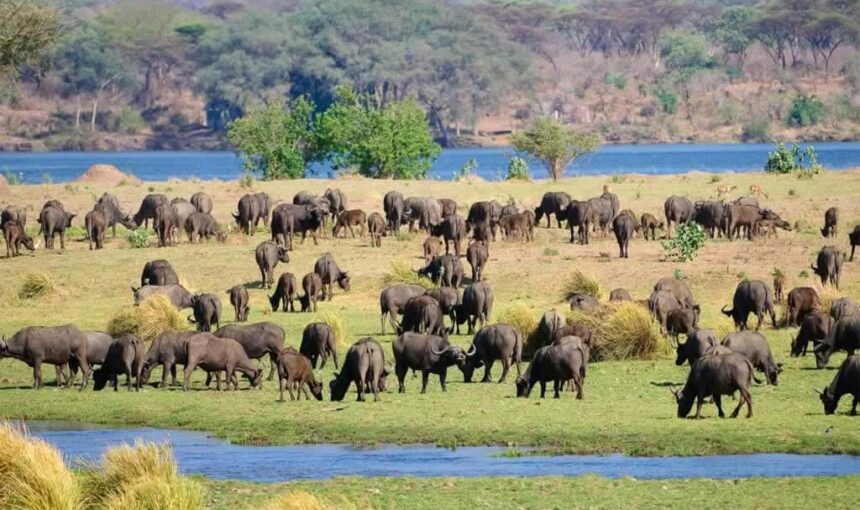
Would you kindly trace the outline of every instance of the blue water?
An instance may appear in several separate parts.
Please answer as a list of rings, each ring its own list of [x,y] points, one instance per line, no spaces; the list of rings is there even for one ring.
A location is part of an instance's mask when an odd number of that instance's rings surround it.
[[[632,477],[644,479],[699,478],[730,479],[756,477],[830,476],[860,474],[860,457],[845,455],[804,455],[770,454],[686,457],[641,457],[580,455],[513,457],[498,456],[506,449],[499,447],[464,447],[451,450],[425,445],[396,446],[388,445],[375,448],[358,448],[336,445],[280,446],[252,446],[234,445],[194,432],[145,428],[106,428],[59,422],[29,422],[30,434],[42,438],[58,447],[71,464],[79,460],[96,461],[107,447],[140,440],[171,444],[182,473],[203,475],[215,479],[231,479],[258,482],[276,482],[306,479],[325,479],[341,476],[390,477],[413,476],[417,477],[570,476],[593,474],[611,478]]]
[[[197,152],[144,151],[140,152],[86,152],[0,153],[0,171],[17,173],[26,183],[42,183],[48,176],[54,183],[74,180],[94,163],[111,164],[144,180],[165,180],[173,178],[236,179],[242,174],[242,161],[232,152]],[[575,162],[568,171],[568,175],[622,174],[626,173],[673,174],[696,170],[714,172],[741,172],[761,170],[768,152],[774,148],[771,144],[668,144],[664,145],[623,145],[605,146],[593,154],[588,155]],[[509,158],[514,154],[512,150],[503,148],[445,149],[430,170],[430,178],[447,180],[470,159],[474,158],[478,163],[477,174],[487,180],[501,179],[505,174]],[[860,166],[860,142],[843,143],[816,143],[815,147],[821,163],[828,169],[841,169]],[[546,178],[548,173],[537,163],[531,162],[530,167],[534,178]],[[327,177],[331,173],[326,167],[316,166],[310,170],[314,176]]]

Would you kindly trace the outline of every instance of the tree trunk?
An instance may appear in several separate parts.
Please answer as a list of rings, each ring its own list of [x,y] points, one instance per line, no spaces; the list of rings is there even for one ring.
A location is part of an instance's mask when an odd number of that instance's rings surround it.
[[[91,120],[91,132],[95,133],[96,129],[96,120],[98,105],[99,97],[100,93],[97,93],[93,100],[93,104]]]
[[[78,130],[80,126],[81,114],[82,107],[81,106],[81,100],[80,95],[76,95],[76,105],[75,126],[75,130]]]
[[[564,160],[556,159],[551,162],[550,169],[551,174],[553,181],[558,181],[563,174],[564,170]]]

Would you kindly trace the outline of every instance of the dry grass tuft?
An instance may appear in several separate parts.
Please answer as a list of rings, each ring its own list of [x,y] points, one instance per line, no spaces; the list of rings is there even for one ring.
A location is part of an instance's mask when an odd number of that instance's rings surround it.
[[[575,294],[584,294],[592,296],[599,299],[602,298],[602,289],[599,281],[593,277],[585,274],[579,270],[574,270],[564,282],[564,300],[567,301]]]
[[[58,293],[58,285],[49,273],[41,272],[39,273],[30,273],[25,276],[24,281],[17,293],[18,298],[24,300],[31,300],[42,299]]]
[[[568,322],[583,324],[592,330],[592,347],[591,356],[595,360],[654,359],[671,354],[671,346],[660,333],[658,325],[644,306],[633,302],[602,303],[595,312],[588,313],[577,310],[568,311]]]
[[[201,487],[195,482],[180,476],[169,447],[152,443],[138,443],[133,446],[125,445],[109,449],[102,457],[100,465],[87,471],[83,478],[83,486],[87,495],[87,504],[89,508],[111,510],[145,510],[158,509],[181,510],[197,510],[203,508],[203,497]]]
[[[80,506],[80,495],[75,477],[66,467],[59,451],[44,441],[31,438],[11,423],[3,422],[0,426],[0,508],[24,510],[77,510]]]
[[[189,324],[187,320],[164,295],[153,295],[136,306],[125,307],[119,310],[109,321],[106,329],[111,336],[117,337],[127,333],[135,335],[144,341],[150,341],[163,331],[180,331],[189,329]]]
[[[818,309],[823,312],[829,314],[833,301],[845,296],[840,291],[831,286],[822,287],[819,283],[815,283],[813,286],[818,294],[819,298],[819,302]]]
[[[316,321],[326,323],[332,329],[338,349],[345,349],[347,346],[347,331],[341,316],[333,312],[326,312],[317,317]]]
[[[391,261],[389,272],[384,275],[382,281],[384,285],[407,284],[413,284],[420,285],[428,289],[436,287],[432,281],[425,277],[420,275],[405,262]]]
[[[358,510],[359,507],[346,501],[341,501],[334,505],[328,505],[322,502],[312,494],[301,491],[287,493],[279,497],[262,508],[262,510]],[[368,506],[365,510],[369,510]]]
[[[515,303],[505,309],[495,317],[495,323],[501,323],[510,324],[516,327],[523,335],[524,347],[524,351],[528,352],[532,352],[539,347],[538,322],[535,311],[529,307],[521,303]]]

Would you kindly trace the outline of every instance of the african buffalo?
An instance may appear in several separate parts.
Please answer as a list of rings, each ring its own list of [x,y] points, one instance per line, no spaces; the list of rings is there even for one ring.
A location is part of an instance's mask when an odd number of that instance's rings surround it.
[[[446,337],[447,333],[444,322],[442,309],[434,298],[428,295],[421,295],[410,299],[405,305],[403,309],[403,319],[400,325],[397,329],[398,334],[408,331],[438,335],[442,337]]]
[[[706,396],[712,396],[721,418],[725,417],[721,403],[721,395],[733,395],[736,391],[740,393],[740,401],[730,417],[736,418],[742,405],[747,404],[747,418],[752,418],[752,404],[749,389],[752,379],[753,367],[749,360],[740,354],[734,353],[704,356],[694,363],[682,390],[674,392],[677,404],[677,417],[682,418],[688,417],[695,399],[697,408],[694,418],[700,418],[701,408]]]
[[[386,217],[389,232],[395,232],[393,233],[399,232],[400,227],[403,222],[404,200],[402,194],[396,191],[388,191],[383,199],[383,207]]]
[[[446,287],[438,287],[427,291],[426,294],[436,300],[443,314],[449,317],[451,321],[451,328],[449,332],[453,331],[456,319],[456,307],[460,302],[460,298],[458,290],[456,288]]]
[[[579,338],[587,346],[591,346],[592,332],[588,327],[582,324],[575,324],[566,325],[555,331],[551,342],[555,342],[564,337],[571,336]]]
[[[169,285],[179,285],[179,280],[177,274],[171,264],[167,261],[163,259],[157,259],[147,262],[144,266],[141,276],[141,286],[154,285],[160,286]]]
[[[518,378],[521,374],[521,368],[523,341],[522,334],[516,327],[509,324],[495,324],[481,329],[474,337],[471,348],[465,353],[465,362],[461,364],[460,368],[464,375],[464,382],[471,382],[474,369],[485,366],[484,375],[481,382],[487,383],[491,382],[491,370],[495,360],[500,360],[503,366],[503,372],[498,382],[503,383],[507,377],[512,361],[515,365]]]
[[[302,312],[317,312],[317,304],[318,300],[324,297],[323,292],[323,285],[322,281],[317,273],[313,272],[305,275],[302,280],[302,287],[305,294],[299,297]]]
[[[374,212],[368,216],[367,222],[367,226],[371,239],[371,246],[376,247],[381,247],[382,239],[386,232],[386,223],[381,214]]]
[[[446,379],[448,366],[463,364],[466,356],[460,346],[452,345],[442,337],[411,332],[405,332],[398,337],[392,345],[393,354],[395,359],[395,370],[398,380],[400,393],[405,393],[404,379],[409,369],[422,371],[422,385],[421,394],[425,393],[430,373],[438,374],[442,391],[446,391]]]
[[[460,333],[460,324],[468,323],[468,329],[467,334],[472,334],[474,330],[475,322],[479,321],[482,328],[485,322],[489,319],[492,309],[494,298],[493,290],[487,282],[478,282],[468,286],[464,291],[461,303],[457,306],[455,311],[456,319],[456,329],[458,336]]]
[[[461,284],[464,274],[464,269],[458,256],[448,254],[436,257],[427,265],[423,268],[418,270],[418,274],[428,277],[435,283],[444,286],[457,288]]]
[[[530,215],[523,213],[521,214],[515,214],[501,217],[499,224],[502,232],[507,240],[512,241],[519,240],[523,242],[533,241],[534,237],[533,224]]]
[[[818,345],[814,349],[817,368],[822,369],[826,367],[833,352],[844,350],[850,355],[854,354],[855,350],[860,349],[860,316],[853,315],[841,319],[835,322],[828,336]]]
[[[185,367],[183,390],[188,391],[191,387],[190,379],[193,372],[198,366],[207,372],[216,374],[217,388],[220,392],[220,371],[226,371],[226,384],[228,391],[233,384],[233,390],[238,389],[235,377],[236,370],[242,373],[249,379],[253,387],[261,387],[262,371],[255,367],[246,354],[242,345],[233,338],[221,338],[211,333],[203,332],[189,336],[185,341],[185,347],[187,354],[187,363]]]
[[[668,290],[654,290],[648,300],[648,309],[660,325],[661,332],[669,334],[669,318],[672,313],[678,310],[685,309],[678,300],[674,293]]]
[[[346,194],[338,188],[333,189],[329,188],[324,191],[323,196],[324,199],[328,200],[330,207],[330,211],[334,216],[347,210],[347,206],[348,202]]]
[[[311,364],[307,357],[290,348],[280,352],[278,363],[279,385],[279,401],[284,402],[284,389],[288,390],[291,400],[295,400],[294,386],[299,397],[304,393],[306,400],[310,400],[308,388],[317,400],[323,400],[323,383],[316,380]]]
[[[825,246],[819,252],[817,256],[817,265],[811,265],[811,267],[821,280],[822,286],[824,286],[828,283],[834,285],[836,289],[839,289],[840,280],[843,262],[843,254],[836,246]]]
[[[225,231],[223,231],[218,223],[211,214],[199,212],[192,212],[185,220],[183,227],[188,237],[190,244],[204,239],[208,241],[211,237],[215,237],[218,241],[222,242],[226,241],[227,235]]]
[[[787,300],[787,324],[789,327],[799,325],[807,315],[817,309],[820,302],[818,294],[814,288],[810,287],[799,287],[791,290],[788,295]]]
[[[582,374],[587,362],[587,355],[584,348],[568,343],[553,344],[539,348],[534,354],[530,365],[524,375],[516,378],[517,397],[523,397],[528,398],[532,389],[536,383],[540,384],[541,398],[545,398],[546,386],[547,381],[554,381],[554,398],[560,398],[560,392],[567,381],[572,380],[577,392],[576,398],[581,400],[584,396],[583,391],[584,380]]]
[[[9,206],[0,210],[0,225],[1,225],[9,221],[16,221],[20,223],[22,227],[26,227],[27,219],[27,213],[25,207]]]
[[[601,197],[587,199],[588,208],[591,213],[591,220],[592,228],[596,231],[599,227],[604,237],[609,229],[614,218],[612,201]]]
[[[134,389],[139,391],[141,384],[141,376],[144,354],[144,344],[137,336],[126,334],[112,341],[101,367],[93,371],[94,390],[98,391],[104,388],[109,381],[116,392],[118,389],[118,375],[126,375],[127,390],[132,391],[132,377],[135,381]]]
[[[247,325],[229,325],[219,328],[213,335],[223,338],[230,338],[238,342],[242,347],[248,359],[260,359],[268,354],[270,361],[270,371],[267,380],[272,380],[277,363],[278,353],[284,348],[285,334],[281,327],[271,322],[263,322]]]
[[[220,321],[222,309],[220,300],[215,294],[196,294],[192,298],[193,319],[189,318],[189,321],[195,323],[198,331],[202,331],[206,332],[211,331],[213,323],[216,329],[220,326]]]
[[[264,223],[268,223],[269,206],[269,196],[263,192],[256,194],[247,194],[241,197],[237,205],[237,213],[231,213],[240,229],[246,234],[254,235],[254,234],[261,219]]]
[[[426,291],[425,287],[418,285],[398,284],[387,287],[380,293],[380,314],[381,334],[385,335],[385,318],[388,314],[390,324],[396,331],[399,326],[397,320],[397,315],[402,313],[403,308],[410,299],[417,296],[423,295]]]
[[[139,305],[143,301],[151,296],[156,294],[163,295],[179,310],[193,307],[193,295],[181,286],[173,284],[160,286],[156,285],[148,285],[136,289],[132,287],[135,305]]]
[[[65,212],[65,210],[54,206],[50,206],[42,209],[37,220],[40,225],[40,229],[44,236],[45,246],[46,249],[53,250],[54,245],[53,242],[54,236],[59,235],[61,245],[61,249],[65,249],[65,230],[71,226],[72,220],[76,215]]]
[[[772,385],[777,385],[777,380],[778,374],[782,371],[781,364],[776,363],[765,336],[757,332],[747,331],[732,332],[724,338],[721,344],[727,347],[733,351],[746,357],[752,364],[756,368],[762,371],[766,376],[768,383]]]
[[[242,285],[237,285],[225,292],[230,296],[230,302],[234,309],[236,322],[246,322],[250,308],[249,305],[249,296],[246,288]]]
[[[733,299],[733,308],[728,310],[724,306],[721,310],[724,315],[733,318],[736,327],[741,330],[747,329],[747,321],[749,313],[754,313],[758,320],[756,331],[760,329],[765,312],[771,316],[773,328],[777,329],[772,291],[764,282],[757,280],[752,281],[742,281],[737,287]]]
[[[722,228],[724,224],[725,204],[721,201],[698,201],[694,204],[695,210],[692,220],[699,224],[712,239],[721,233]]]
[[[187,354],[185,348],[185,340],[197,333],[191,332],[183,332],[167,331],[156,336],[144,358],[141,376],[141,384],[147,384],[152,370],[158,364],[162,364],[162,373],[161,388],[167,387],[167,375],[171,374],[171,385],[176,385],[176,364],[186,365],[187,361]]]
[[[6,245],[7,257],[18,256],[22,245],[31,251],[35,251],[36,247],[32,239],[26,233],[21,223],[16,220],[8,220],[2,224],[2,228]]]
[[[213,207],[213,203],[212,199],[209,195],[204,192],[197,192],[192,195],[190,199],[190,203],[195,206],[196,210],[201,213],[207,214],[211,214]]]
[[[587,294],[577,293],[568,297],[571,310],[577,309],[588,312],[596,310],[599,304],[598,300],[593,296]]]
[[[147,229],[149,220],[155,220],[156,209],[160,206],[169,203],[168,197],[162,194],[148,194],[142,201],[137,213],[133,216],[132,220],[135,226],[139,228],[142,224]]]
[[[592,227],[593,214],[588,201],[571,200],[565,212],[570,233],[570,243],[574,243],[576,239],[582,244],[589,244],[589,232]]]
[[[81,390],[85,389],[89,380],[91,369],[87,362],[86,349],[87,343],[86,338],[80,330],[71,325],[44,327],[33,326],[24,328],[8,339],[0,339],[0,358],[8,357],[22,361],[33,368],[34,384],[34,390],[43,387],[41,365],[45,363],[62,367],[72,360],[76,361],[82,369],[83,375]]]
[[[309,359],[312,367],[316,370],[318,359],[321,359],[320,369],[324,368],[329,356],[331,356],[336,369],[338,368],[338,361],[335,336],[331,327],[326,322],[315,322],[307,325],[303,330],[300,348],[300,352]]]
[[[342,289],[346,291],[350,291],[350,277],[346,271],[342,271],[338,266],[333,256],[329,253],[325,253],[323,256],[317,259],[314,265],[314,271],[320,278],[323,288],[328,300],[331,301],[333,297],[332,285],[335,283]]]
[[[286,272],[281,274],[278,280],[275,291],[269,298],[270,303],[272,307],[272,312],[277,311],[279,305],[282,305],[282,312],[290,311],[295,313],[294,301],[298,296],[298,285],[295,277],[292,273]]]
[[[709,348],[721,344],[713,330],[697,329],[687,334],[687,339],[685,343],[678,343],[676,347],[676,356],[675,365],[681,366],[686,360],[692,366],[697,360],[703,356]]]
[[[172,246],[174,239],[174,235],[176,228],[176,217],[172,204],[166,203],[158,206],[155,211],[155,217],[153,222],[158,241],[158,247],[163,247]]]
[[[628,248],[630,240],[634,236],[636,224],[635,219],[630,215],[621,213],[613,221],[613,229],[619,248],[620,253],[619,258],[629,258],[629,253]]]
[[[347,352],[341,371],[334,374],[335,378],[329,383],[331,399],[333,401],[342,401],[350,385],[354,382],[357,392],[357,401],[365,401],[364,394],[368,386],[374,395],[374,401],[379,401],[379,393],[384,387],[384,381],[388,372],[385,366],[384,351],[377,341],[369,337],[364,337],[353,344]]]
[[[443,218],[441,222],[430,229],[431,235],[440,238],[444,240],[445,250],[446,255],[450,252],[450,243],[453,242],[455,255],[459,257],[461,252],[461,241],[467,237],[466,221],[459,214],[454,213]]]
[[[287,248],[281,247],[270,241],[264,241],[257,246],[255,252],[255,258],[261,273],[261,286],[265,288],[270,288],[273,283],[274,275],[274,269],[279,262],[288,263],[290,259]]]
[[[477,282],[481,281],[484,267],[486,265],[489,258],[488,248],[486,244],[482,242],[471,242],[466,251],[466,259],[470,266],[472,271],[472,281]]]
[[[672,277],[663,277],[655,284],[654,289],[655,291],[664,290],[670,291],[676,298],[683,308],[693,308],[696,304],[690,288],[686,282]]]
[[[851,253],[849,261],[853,261],[856,247],[860,244],[860,225],[857,225],[852,232],[849,233],[849,242],[851,246]]]
[[[673,231],[673,224],[683,224],[693,220],[696,211],[693,203],[685,197],[675,196],[668,197],[664,204],[664,212],[666,219],[666,226],[667,238],[671,239]]]
[[[564,213],[571,201],[570,195],[565,192],[546,192],[541,199],[540,205],[535,208],[535,219],[538,224],[544,215],[547,217],[547,228],[551,227],[551,215],[555,215],[558,227],[561,228],[561,223]]]
[[[271,228],[272,240],[285,245],[291,250],[293,243],[293,234],[301,234],[301,245],[309,232],[316,246],[318,244],[317,233],[324,224],[325,216],[324,210],[312,205],[279,204],[272,212]]]
[[[837,321],[844,317],[850,316],[856,314],[860,314],[860,309],[851,298],[844,297],[836,299],[832,302],[830,310],[830,315]]]
[[[830,385],[820,392],[820,398],[824,406],[825,414],[830,415],[834,414],[838,406],[839,401],[843,395],[848,394],[854,396],[850,413],[852,417],[857,415],[857,408],[860,403],[860,356],[848,356],[843,362]]]
[[[544,312],[538,325],[538,334],[542,345],[546,345],[552,343],[556,337],[556,332],[568,324],[567,323],[565,316],[561,313],[554,309]]]
[[[363,210],[358,209],[340,212],[337,216],[332,231],[333,237],[337,238],[341,230],[345,228],[348,229],[352,238],[356,238],[354,230],[355,227],[360,227],[359,237],[364,237],[365,233],[365,224],[367,220],[366,214]]]
[[[100,212],[105,215],[107,226],[112,227],[112,236],[116,238],[116,225],[119,223],[128,229],[134,230],[137,226],[130,215],[122,211],[118,201],[117,197],[108,193],[104,193],[98,200],[93,209]]]
[[[622,288],[618,288],[611,291],[609,297],[609,301],[613,302],[632,301],[632,297],[626,289]]]
[[[814,347],[821,343],[829,334],[835,323],[835,319],[826,313],[819,311],[813,311],[807,315],[801,322],[799,331],[791,346],[791,356],[796,357],[801,355],[805,356],[808,348],[808,344],[812,342]]]
[[[424,230],[429,232],[430,228],[436,225],[442,221],[442,205],[438,200],[432,197],[409,197],[404,202],[403,218],[408,219],[410,233],[414,228],[414,224],[417,220],[420,229]]]
[[[667,333],[671,336],[677,339],[679,334],[689,334],[698,328],[699,312],[699,308],[679,308],[669,312],[667,319]]]
[[[495,200],[490,201],[481,201],[475,202],[471,205],[466,219],[468,228],[475,231],[474,236],[476,240],[485,240],[492,233],[493,242],[496,238],[496,230],[501,217],[502,205]]]
[[[822,236],[826,238],[831,237],[835,237],[837,234],[839,210],[835,207],[831,207],[826,210],[824,217],[824,226],[821,230]]]
[[[656,230],[664,228],[664,221],[658,221],[656,217],[649,213],[643,213],[640,219],[640,224],[645,240],[649,240],[649,231],[651,240],[656,240]]]
[[[108,221],[106,216],[103,212],[96,210],[88,212],[85,216],[85,228],[89,243],[89,249],[93,251],[93,245],[95,242],[95,249],[102,249],[104,245],[105,235],[105,231],[108,225]]]
[[[783,292],[786,281],[785,276],[781,273],[779,273],[774,276],[773,284],[774,288],[775,302],[778,303],[782,303],[783,299]]]

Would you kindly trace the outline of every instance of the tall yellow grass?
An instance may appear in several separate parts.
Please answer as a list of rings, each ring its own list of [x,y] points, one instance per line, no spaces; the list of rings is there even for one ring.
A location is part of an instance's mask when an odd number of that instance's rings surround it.
[[[510,324],[516,327],[523,335],[524,346],[526,352],[531,353],[542,345],[537,345],[540,340],[538,337],[538,322],[535,311],[520,302],[507,307],[500,313],[496,315],[494,322]]]
[[[30,273],[26,275],[22,284],[18,291],[18,299],[31,300],[41,299],[55,294],[58,290],[58,286],[52,276],[49,273],[42,272],[38,273]]]
[[[420,285],[428,289],[435,287],[432,281],[425,277],[420,275],[410,267],[408,263],[400,261],[391,261],[389,272],[384,275],[382,281],[384,285],[405,284],[413,284]]]
[[[584,324],[592,331],[592,346],[591,355],[593,360],[654,359],[671,354],[671,346],[661,334],[658,326],[647,309],[638,303],[628,302],[614,302],[612,303],[602,303],[595,312],[586,313],[580,310],[571,310],[568,314],[568,322]]]
[[[574,270],[564,282],[564,300],[569,300],[574,294],[584,294],[592,296],[599,299],[602,298],[603,292],[599,281],[593,277],[584,273],[579,270]]]
[[[326,312],[318,315],[317,321],[328,324],[334,334],[336,346],[340,349],[345,349],[347,346],[347,330],[341,316],[334,312]]]
[[[107,328],[108,333],[115,337],[125,334],[133,334],[145,341],[150,341],[163,331],[177,331],[188,330],[190,326],[186,317],[181,314],[164,295],[153,295],[142,302],[137,306],[131,306],[120,309],[109,321]]]
[[[15,426],[3,421],[0,425],[0,508],[22,510],[77,510],[80,506],[80,494],[74,477],[64,464],[60,452],[52,446],[40,440],[29,437]]]

